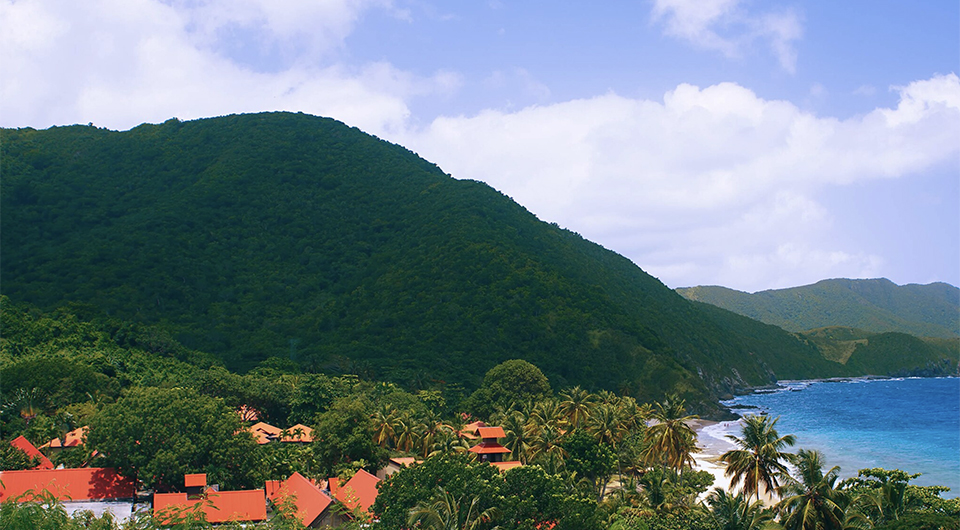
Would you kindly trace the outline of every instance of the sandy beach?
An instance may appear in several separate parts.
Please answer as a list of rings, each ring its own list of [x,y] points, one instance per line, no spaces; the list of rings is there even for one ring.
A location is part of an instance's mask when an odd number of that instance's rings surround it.
[[[690,422],[697,434],[697,441],[701,451],[694,454],[697,470],[706,471],[714,475],[715,479],[714,485],[699,497],[702,501],[713,489],[722,489],[731,492],[730,479],[724,475],[725,465],[719,460],[722,454],[736,447],[733,443],[724,437],[726,433],[732,432],[739,435],[739,420],[724,422],[697,419]],[[774,504],[779,500],[768,494],[759,497],[768,507]]]

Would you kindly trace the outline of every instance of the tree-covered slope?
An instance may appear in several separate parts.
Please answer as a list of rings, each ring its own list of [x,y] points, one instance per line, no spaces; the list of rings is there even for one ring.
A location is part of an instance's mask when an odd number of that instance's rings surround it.
[[[411,384],[441,381],[475,387],[488,369],[505,359],[522,358],[537,364],[559,387],[569,384],[620,389],[651,400],[669,388],[705,399],[738,386],[764,384],[772,379],[836,375],[841,366],[822,360],[815,346],[781,330],[689,303],[623,257],[544,221],[483,183],[456,180],[411,152],[331,120],[301,114],[271,113],[139,126],[123,133],[83,126],[2,131],[2,292],[15,300],[50,309],[71,301],[73,310],[156,325],[191,350],[211,352],[236,369],[245,369],[270,356],[291,357],[309,370],[358,372]]]
[[[908,334],[896,332],[873,333],[853,328],[837,327],[828,327],[802,332],[803,336],[818,346],[824,357],[845,364],[855,373],[894,376],[903,376],[907,375],[922,376],[956,375],[960,364],[960,338],[918,338]]]
[[[945,283],[897,285],[886,279],[859,280],[831,279],[806,286],[784,289],[763,291],[751,294],[717,286],[702,286],[677,289],[680,294],[688,299],[708,303],[790,331],[800,331],[832,326],[852,327],[872,332],[901,332],[923,337],[960,338],[960,289]]]

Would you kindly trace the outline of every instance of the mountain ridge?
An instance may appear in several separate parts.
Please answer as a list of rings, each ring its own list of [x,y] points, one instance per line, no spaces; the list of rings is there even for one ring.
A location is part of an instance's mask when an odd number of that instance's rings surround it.
[[[675,289],[685,298],[711,304],[795,332],[831,326],[844,326],[874,332],[901,332],[921,337],[960,338],[960,289],[944,282],[939,282],[923,285],[916,284],[898,285],[885,278],[856,280],[840,278],[823,280],[810,285],[748,293],[719,286],[700,286]]]

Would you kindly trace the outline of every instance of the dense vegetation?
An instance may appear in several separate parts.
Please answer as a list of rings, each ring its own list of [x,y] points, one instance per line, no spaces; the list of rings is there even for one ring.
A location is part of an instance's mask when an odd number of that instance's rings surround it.
[[[185,473],[206,472],[209,480],[231,488],[260,487],[265,479],[283,479],[295,471],[312,478],[348,477],[360,467],[375,471],[389,455],[414,456],[425,460],[391,476],[380,487],[373,528],[453,528],[531,530],[555,523],[557,529],[661,530],[750,528],[815,528],[795,525],[796,515],[813,506],[824,528],[842,528],[829,522],[839,517],[845,528],[957,528],[960,501],[940,498],[941,488],[911,486],[912,476],[900,471],[863,470],[858,478],[840,484],[813,452],[770,452],[763,445],[780,439],[766,417],[756,417],[745,424],[741,454],[723,455],[744,484],[750,481],[751,451],[760,451],[784,495],[781,503],[768,508],[752,502],[748,495],[718,491],[703,498],[714,477],[690,468],[697,441],[684,400],[672,394],[650,405],[612,392],[554,386],[535,365],[514,359],[488,370],[479,388],[469,396],[456,387],[440,386],[411,393],[395,385],[348,375],[334,377],[305,373],[290,360],[269,359],[242,375],[225,370],[216,359],[158,336],[155,328],[113,320],[86,321],[67,309],[47,313],[1,298],[3,335],[0,339],[0,377],[4,382],[0,424],[4,444],[21,433],[37,445],[81,424],[89,427],[85,447],[56,454],[55,463],[71,467],[86,463],[112,466],[155,491],[179,490]],[[95,528],[114,530],[121,527],[106,516],[67,516],[57,499],[43,495],[33,503],[4,502],[0,508],[0,530]],[[503,472],[470,458],[463,424],[476,418],[504,427],[504,443],[525,466]],[[303,422],[315,430],[312,444],[253,444],[236,410],[242,405],[257,410],[264,419],[286,429]],[[300,523],[280,505],[277,518],[252,528],[300,530]],[[200,511],[183,511],[175,528],[208,529]],[[153,530],[164,526],[147,512],[122,525],[124,529]],[[31,466],[25,457],[0,451],[0,469]],[[790,460],[799,471],[793,476],[783,475],[779,460]],[[479,402],[491,409],[478,418],[469,414]],[[366,519],[357,517],[343,528],[360,528]],[[827,510],[820,510],[823,498],[831,503]]]
[[[886,279],[859,280],[831,279],[807,286],[747,293],[717,286],[701,286],[677,289],[678,293],[689,299],[707,303],[795,332],[833,326],[856,328],[874,333],[899,332],[921,337],[954,338],[960,337],[960,288],[944,283],[897,285]]]
[[[2,293],[49,311],[66,305],[81,318],[115,318],[147,326],[135,346],[163,355],[172,349],[209,352],[233,371],[246,372],[269,358],[287,359],[309,373],[356,373],[417,390],[448,384],[477,389],[486,370],[514,357],[535,363],[556,385],[615,390],[649,402],[671,391],[681,393],[699,413],[716,413],[715,397],[776,380],[853,374],[843,366],[823,359],[815,345],[776,328],[689,303],[624,258],[555,225],[542,222],[508,198],[482,183],[456,180],[414,154],[331,120],[298,114],[272,113],[140,126],[124,133],[83,126],[2,131],[4,177],[0,183]]]

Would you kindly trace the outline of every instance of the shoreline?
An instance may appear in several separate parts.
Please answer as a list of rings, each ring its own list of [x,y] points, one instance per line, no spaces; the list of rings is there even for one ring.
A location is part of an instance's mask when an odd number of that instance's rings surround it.
[[[696,464],[694,468],[698,471],[706,471],[714,475],[714,483],[702,494],[697,499],[702,502],[713,490],[723,489],[729,493],[736,493],[741,488],[731,489],[731,478],[725,476],[726,465],[720,460],[721,455],[730,449],[736,449],[736,445],[724,438],[720,437],[720,432],[726,432],[740,423],[740,419],[720,422],[711,420],[697,419],[690,422],[691,426],[697,434],[697,445],[701,452],[693,454]],[[775,505],[780,498],[768,493],[760,495],[760,500],[768,507]]]

